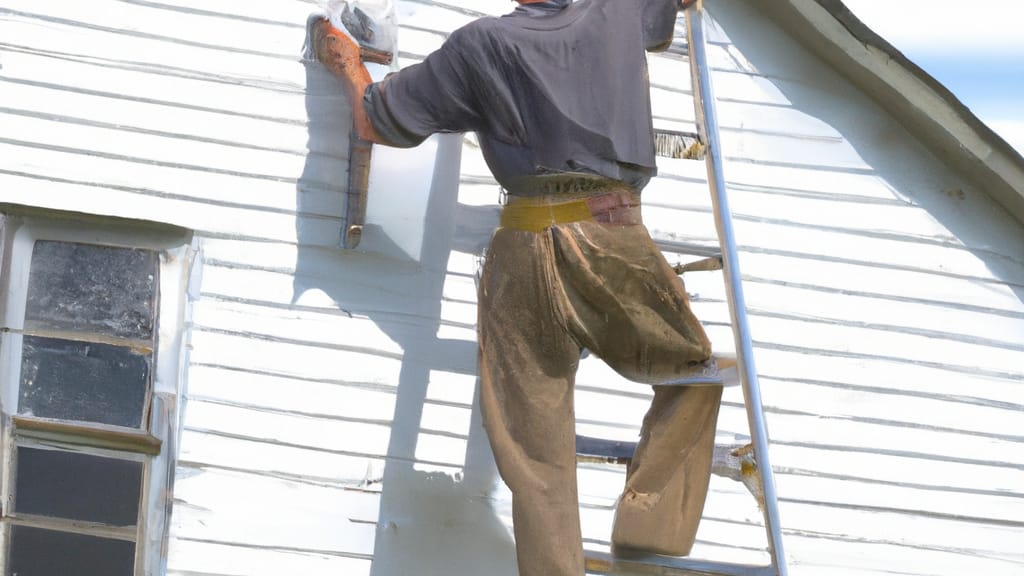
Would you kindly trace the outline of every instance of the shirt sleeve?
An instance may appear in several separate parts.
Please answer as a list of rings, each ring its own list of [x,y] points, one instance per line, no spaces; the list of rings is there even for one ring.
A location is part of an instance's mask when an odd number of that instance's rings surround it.
[[[642,20],[645,48],[649,51],[662,51],[668,48],[674,37],[675,23],[678,9],[680,4],[679,0],[641,0]]]
[[[364,95],[365,109],[375,130],[386,144],[398,147],[414,147],[432,134],[442,132],[461,132],[477,130],[481,123],[480,107],[471,85],[474,72],[462,55],[462,35],[457,31],[442,47],[428,56],[423,62],[410,66],[390,75],[380,82],[370,85]]]

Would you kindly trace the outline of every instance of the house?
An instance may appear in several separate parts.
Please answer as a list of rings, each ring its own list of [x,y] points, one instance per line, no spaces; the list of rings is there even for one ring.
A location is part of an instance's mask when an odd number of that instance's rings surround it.
[[[497,216],[498,191],[471,136],[437,137],[415,151],[375,150],[373,191],[362,250],[338,248],[345,213],[346,105],[322,70],[299,59],[310,0],[239,2],[227,0],[0,0],[0,170],[2,478],[2,565],[5,574],[134,574],[188,576],[515,574],[508,494],[497,477],[476,406],[474,273]],[[714,0],[710,50],[730,190],[791,574],[1006,575],[1024,573],[1024,353],[1024,160],[937,83],[855,19],[838,0]],[[704,165],[691,160],[664,159],[645,195],[645,219],[670,261],[681,262],[680,245],[715,245]],[[694,556],[748,562],[765,562],[765,536],[756,503],[739,483],[715,476]],[[650,390],[624,382],[592,358],[578,373],[577,426],[582,433],[625,439],[635,438]],[[397,0],[400,64],[419,61],[460,24],[510,7],[490,0]],[[649,58],[656,126],[693,131],[694,117],[684,42]],[[586,547],[606,549],[621,468],[580,465],[581,507]],[[696,273],[685,281],[717,347],[732,346],[720,276]],[[718,429],[721,444],[744,443],[748,434],[739,389],[728,389]]]

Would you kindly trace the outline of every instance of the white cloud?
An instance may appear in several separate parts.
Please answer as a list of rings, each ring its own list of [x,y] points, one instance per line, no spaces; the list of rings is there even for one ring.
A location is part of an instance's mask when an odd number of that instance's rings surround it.
[[[1017,0],[975,0],[968,2],[949,0],[842,0],[858,18],[957,94],[981,119],[1019,151],[1024,152],[1024,113],[1018,103],[1024,84],[1020,75],[1024,67],[1024,35],[1020,31],[1020,22],[1024,21],[1024,2]]]
[[[1004,120],[988,121],[986,123],[1020,153],[1024,155],[1024,121]]]
[[[1020,31],[1020,24],[1024,17],[1024,3],[1016,0],[974,0],[970,2],[947,0],[843,0],[853,13],[876,32],[901,50],[944,52],[1014,52],[1024,54],[1024,35]]]

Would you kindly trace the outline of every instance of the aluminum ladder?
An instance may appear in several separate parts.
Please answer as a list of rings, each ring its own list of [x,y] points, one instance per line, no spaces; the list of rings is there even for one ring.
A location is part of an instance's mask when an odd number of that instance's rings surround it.
[[[768,441],[747,316],[731,216],[722,167],[722,152],[715,103],[707,61],[703,0],[686,12],[687,37],[699,143],[704,147],[704,155],[721,251],[720,255],[736,350],[740,382],[742,387],[751,439],[753,461],[757,467],[767,540],[771,564],[764,566],[728,563],[651,555],[616,557],[608,553],[586,551],[586,565],[589,573],[608,574],[653,574],[665,576],[788,576],[779,520],[776,491],[768,451]],[[636,447],[635,443],[609,441],[577,436],[577,450],[579,459],[615,463],[627,463]]]

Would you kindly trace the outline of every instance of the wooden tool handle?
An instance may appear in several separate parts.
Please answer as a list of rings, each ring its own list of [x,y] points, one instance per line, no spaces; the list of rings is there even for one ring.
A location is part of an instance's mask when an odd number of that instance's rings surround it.
[[[362,61],[385,65],[391,64],[393,60],[393,54],[390,52],[366,46],[360,45],[360,57]]]

